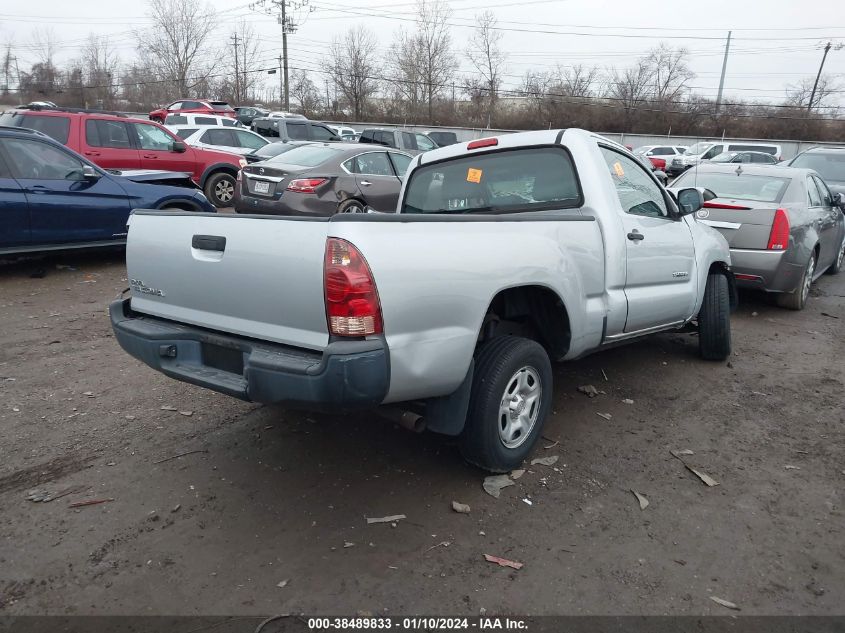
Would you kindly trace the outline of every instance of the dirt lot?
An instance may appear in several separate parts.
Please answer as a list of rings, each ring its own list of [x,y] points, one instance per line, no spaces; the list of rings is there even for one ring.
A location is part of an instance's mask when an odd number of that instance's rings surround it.
[[[842,395],[845,382],[845,276],[821,278],[805,313],[784,312],[756,295],[745,295],[733,321],[735,355],[728,364],[699,361],[695,335],[666,335],[557,367],[555,407],[536,456],[560,456],[556,466],[533,466],[496,500],[481,490],[484,473],[463,463],[452,441],[430,434],[416,436],[371,414],[340,416],[309,414],[245,403],[168,379],[122,353],[111,334],[105,306],[126,284],[122,254],[67,256],[0,267],[0,614],[130,614],[413,613],[634,614],[731,614],[710,599],[711,595],[737,603],[745,614],[845,614],[845,462]],[[669,451],[694,450],[682,459],[720,483],[709,488]],[[525,563],[519,572],[484,562],[485,552]],[[26,499],[33,489],[67,494],[48,503]],[[407,514],[398,524],[367,525],[365,517]],[[607,393],[591,399],[576,390],[587,383]],[[108,503],[70,509],[71,502],[106,498]],[[452,512],[453,499],[471,505],[469,515]],[[642,511],[631,489],[645,495],[651,504]],[[44,278],[29,277],[42,267]]]

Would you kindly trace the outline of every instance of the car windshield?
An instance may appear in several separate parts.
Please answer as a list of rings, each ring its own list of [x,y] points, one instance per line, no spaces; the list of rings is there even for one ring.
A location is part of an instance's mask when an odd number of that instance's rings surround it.
[[[816,171],[822,176],[824,180],[832,182],[845,182],[845,151],[840,152],[818,153],[804,153],[796,157],[790,164],[790,166],[812,169]]]
[[[641,146],[643,147],[634,148],[633,153],[637,155],[643,155],[647,153],[651,148],[651,146]]]
[[[342,153],[342,150],[322,145],[307,145],[296,147],[282,154],[268,160],[269,163],[280,163],[308,167],[312,167],[323,163],[335,156]]]
[[[737,156],[737,152],[724,152],[710,159],[711,162],[720,163],[730,163],[733,158]]]
[[[704,172],[697,170],[688,171],[680,177],[672,184],[672,188],[703,187],[713,192],[717,197],[771,203],[779,203],[790,182],[790,178],[747,174],[740,169],[738,173],[732,171],[725,173]]]
[[[216,110],[221,111],[219,110],[226,111],[234,111],[232,107],[226,102],[216,101],[211,101],[210,103],[214,108]]]
[[[277,142],[272,142],[254,151],[253,155],[267,158],[271,158],[299,147],[300,146],[289,143]]]
[[[411,174],[402,208],[402,213],[438,213],[451,214],[474,213],[504,213],[536,210],[573,208],[579,206],[582,200],[579,185],[570,156],[563,148],[548,148],[518,149],[492,153],[466,156],[416,168]]]
[[[699,155],[704,153],[713,146],[713,143],[705,143],[701,142],[693,145],[686,150],[685,154],[694,156]]]

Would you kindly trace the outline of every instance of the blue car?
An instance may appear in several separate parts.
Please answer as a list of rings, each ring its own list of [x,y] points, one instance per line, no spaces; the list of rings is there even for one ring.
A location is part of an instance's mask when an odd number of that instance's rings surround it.
[[[153,184],[162,174],[139,174],[138,180],[148,180],[149,184],[103,170],[44,134],[23,128],[0,126],[0,256],[42,251],[125,245],[128,218],[133,209],[173,209],[212,213],[216,211],[200,191],[184,187]],[[179,173],[168,181],[178,180]]]

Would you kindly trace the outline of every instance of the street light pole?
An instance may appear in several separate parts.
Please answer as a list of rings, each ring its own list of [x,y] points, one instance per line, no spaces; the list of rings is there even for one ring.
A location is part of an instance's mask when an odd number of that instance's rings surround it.
[[[814,84],[808,104],[807,109],[808,113],[810,112],[813,104],[818,85],[820,79],[827,55],[832,46],[831,42],[829,41],[824,48],[824,51],[821,63]]]

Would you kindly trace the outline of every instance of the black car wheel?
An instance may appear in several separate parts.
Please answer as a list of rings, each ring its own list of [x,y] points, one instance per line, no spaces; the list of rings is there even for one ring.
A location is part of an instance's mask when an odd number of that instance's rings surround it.
[[[236,180],[234,176],[225,172],[218,172],[207,179],[204,189],[204,193],[211,203],[216,207],[227,207],[232,205],[235,192]]]
[[[365,213],[365,209],[363,204],[356,200],[348,200],[338,206],[338,213]]]
[[[699,350],[701,357],[707,360],[725,360],[731,353],[730,295],[728,278],[719,273],[709,273],[704,295],[698,317],[699,335]]]
[[[795,310],[803,310],[806,305],[816,268],[817,258],[815,251],[813,251],[807,264],[799,287],[791,293],[784,293],[777,295],[777,302],[780,307]]]

